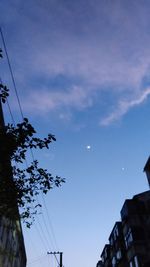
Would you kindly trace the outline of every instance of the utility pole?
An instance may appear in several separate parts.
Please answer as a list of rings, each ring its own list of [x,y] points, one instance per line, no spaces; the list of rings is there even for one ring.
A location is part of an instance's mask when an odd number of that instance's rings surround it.
[[[57,260],[56,255],[57,254],[61,255],[60,256],[60,261],[58,262],[59,266],[59,267],[63,267],[62,258],[63,252],[47,252],[47,254],[52,255],[54,255]]]

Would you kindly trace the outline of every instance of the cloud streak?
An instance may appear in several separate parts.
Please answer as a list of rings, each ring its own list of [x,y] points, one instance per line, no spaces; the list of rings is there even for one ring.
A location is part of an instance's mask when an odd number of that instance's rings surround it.
[[[139,95],[136,99],[128,100],[129,101],[125,100],[124,101],[122,100],[120,101],[116,110],[109,115],[104,118],[100,121],[100,125],[103,126],[107,126],[111,124],[122,117],[124,115],[132,108],[141,104],[147,99],[150,94],[150,88],[148,88],[144,90],[141,95]]]

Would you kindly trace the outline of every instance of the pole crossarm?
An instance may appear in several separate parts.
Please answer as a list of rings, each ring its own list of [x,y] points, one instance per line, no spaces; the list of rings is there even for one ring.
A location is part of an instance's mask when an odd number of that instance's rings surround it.
[[[48,255],[54,255],[56,257],[56,254],[59,254],[60,256],[60,261],[58,262],[59,266],[59,267],[63,267],[62,260],[62,258],[63,252],[58,252],[60,251],[56,252],[47,252]],[[56,258],[56,259],[57,259],[58,258]]]
[[[60,254],[64,252],[62,252],[47,252],[47,254]]]

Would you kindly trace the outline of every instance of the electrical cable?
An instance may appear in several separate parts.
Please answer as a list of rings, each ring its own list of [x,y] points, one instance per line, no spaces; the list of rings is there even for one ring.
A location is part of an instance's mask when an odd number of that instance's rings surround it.
[[[43,194],[42,193],[42,198],[45,210],[46,210],[48,220],[51,230],[53,238],[55,245],[56,250],[59,251],[58,245],[56,239],[53,227],[50,217],[47,207]]]
[[[41,214],[43,218],[43,221],[45,228],[46,231],[48,236],[51,243],[50,248],[51,246],[53,250],[54,248],[54,244],[49,230],[47,226],[47,223],[44,216],[44,215],[43,211],[42,214]],[[36,197],[38,202],[39,202],[39,199],[37,195]],[[46,238],[47,240],[47,235]],[[50,244],[49,241],[48,243]],[[41,206],[41,208],[42,208],[42,207]]]
[[[15,127],[15,121],[12,113],[8,99],[6,99],[6,101],[8,108],[12,121],[12,122]]]
[[[7,60],[9,69],[10,71],[11,76],[12,80],[16,95],[20,110],[22,118],[24,118],[23,115],[23,113],[21,105],[19,98],[19,95],[18,94],[16,85],[12,69],[10,61],[7,50],[5,40],[3,34],[2,29],[0,26],[0,31],[3,44]]]
[[[57,258],[56,254],[54,254],[54,256],[56,260],[56,262],[58,263],[58,267],[60,264]]]
[[[41,261],[46,259],[47,257],[47,255],[42,255],[44,256],[41,256],[37,258],[32,260],[31,262],[27,263],[27,267],[32,265],[40,261],[41,263]]]
[[[24,119],[23,112],[21,105],[21,104],[17,90],[17,89],[14,76],[13,73],[10,61],[7,50],[6,45],[3,34],[1,27],[0,26],[0,31],[3,44],[6,56],[8,63],[8,65],[12,80],[15,91],[15,92],[19,107],[22,119]],[[49,223],[51,230],[54,241],[56,247],[58,247],[57,244],[56,239],[53,228],[51,223],[50,218],[46,204],[42,193],[42,198],[46,212]],[[15,124],[14,121],[13,115],[11,110],[9,102],[7,100],[7,104],[9,111],[10,115],[14,124]],[[45,215],[41,215],[43,216],[43,221],[46,228],[48,234],[52,243],[51,236],[46,224],[46,222],[44,216]],[[47,240],[47,238],[43,239],[41,234],[38,230],[36,224],[36,228],[41,239],[43,244],[44,244],[44,248],[46,248],[44,243],[45,243],[45,240]],[[37,218],[37,222],[38,220],[39,227],[42,232],[43,235],[45,236],[44,232],[41,225],[38,216]],[[32,158],[34,162],[34,155],[32,149],[30,149]],[[59,262],[55,254],[55,258],[58,264],[59,264]],[[27,161],[25,159],[26,165],[28,167]],[[44,239],[44,242],[43,241]]]
[[[17,90],[15,79],[13,73],[13,72],[10,61],[9,56],[7,50],[6,44],[2,30],[1,26],[0,29],[0,31],[3,44],[7,60],[9,69],[11,76],[13,84],[15,91],[16,96],[18,103],[22,119],[24,119],[23,112],[21,105],[21,104]],[[57,244],[54,232],[52,226],[51,222],[50,224],[50,219],[44,198],[43,197],[43,201],[44,205],[47,215],[50,226],[52,232],[53,238],[56,246],[57,248]],[[10,107],[9,103],[7,104],[9,109],[12,120],[14,121]],[[37,220],[39,225],[42,230],[42,233],[44,233],[44,232],[41,226],[39,219]],[[31,150],[31,154],[33,161],[34,159],[34,157],[32,149]],[[49,232],[47,228],[47,227],[46,225],[47,232]],[[26,160],[26,165],[28,166],[27,162]],[[45,225],[45,218],[44,220],[43,219]]]
[[[12,113],[10,105],[8,101],[8,98],[6,102],[7,103],[10,115],[11,115],[12,122],[15,126],[15,121]],[[44,238],[43,240],[43,235],[42,236],[38,228],[37,230],[40,236],[40,238],[42,241],[42,242],[44,249],[48,250],[47,249],[47,247],[45,245]],[[26,167],[28,167],[28,164],[26,159],[25,158]],[[41,228],[40,222],[38,220],[39,227]],[[2,79],[0,77],[0,83],[2,83]],[[15,161],[15,165],[18,166],[18,165]],[[42,229],[42,234],[43,234],[43,230]],[[37,224],[35,227],[37,228]]]

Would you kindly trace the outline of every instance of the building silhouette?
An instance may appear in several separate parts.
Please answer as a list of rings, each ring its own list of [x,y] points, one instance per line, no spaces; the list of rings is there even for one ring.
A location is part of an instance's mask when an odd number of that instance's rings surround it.
[[[136,195],[131,199],[126,199],[121,210],[121,221],[116,222],[110,234],[108,244],[105,245],[103,250],[101,254],[101,260],[97,263],[97,267],[150,267],[150,191],[146,191]],[[149,158],[144,168],[144,172],[146,172],[147,178],[150,186],[150,158]]]

